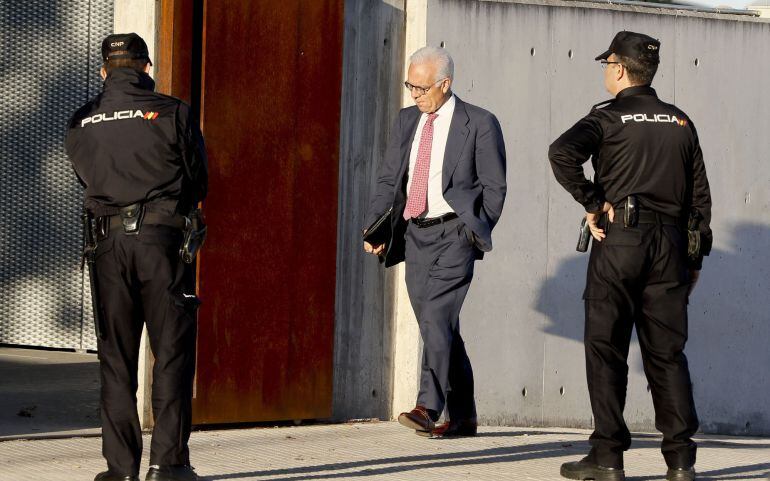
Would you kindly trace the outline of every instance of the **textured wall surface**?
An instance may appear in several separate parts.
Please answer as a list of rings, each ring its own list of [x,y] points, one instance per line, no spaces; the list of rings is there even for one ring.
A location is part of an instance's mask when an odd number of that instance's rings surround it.
[[[31,0],[23,2],[0,2],[0,44],[4,48],[0,64],[0,215],[0,343],[65,348],[95,348],[90,311],[83,308],[85,299],[90,302],[79,261],[81,246],[80,211],[82,191],[64,153],[63,142],[67,122],[74,111],[100,90],[101,82],[98,76],[100,40],[113,29],[113,0],[70,1]]]
[[[770,149],[770,98],[746,87],[770,82],[770,24],[748,18],[697,14],[628,7],[559,2],[518,3],[453,0],[428,0],[428,44],[444,45],[453,54],[456,66],[455,92],[466,101],[488,108],[499,116],[507,143],[509,192],[505,210],[494,236],[495,250],[477,265],[475,279],[461,317],[463,333],[475,371],[479,414],[489,424],[590,426],[592,422],[584,372],[582,294],[587,256],[574,252],[582,209],[554,180],[547,159],[548,144],[590,110],[591,105],[609,97],[603,89],[601,70],[593,58],[606,49],[617,30],[642,31],[661,40],[661,67],[653,85],[663,100],[675,103],[690,115],[699,132],[712,189],[715,245],[690,304],[690,339],[687,349],[693,378],[696,402],[704,431],[737,434],[770,434],[770,349],[770,301],[767,296],[770,265],[770,172],[767,162]],[[630,357],[630,377],[626,418],[634,429],[654,429],[654,414],[635,339]]]
[[[370,192],[374,184],[392,125],[400,106],[404,36],[404,0],[375,1],[365,2],[346,0],[345,7],[342,113],[341,119],[337,281],[334,371],[334,417],[338,419],[365,418],[385,418],[389,417],[392,392],[393,313],[394,284],[392,272],[388,272],[371,257],[363,254],[361,234]]]

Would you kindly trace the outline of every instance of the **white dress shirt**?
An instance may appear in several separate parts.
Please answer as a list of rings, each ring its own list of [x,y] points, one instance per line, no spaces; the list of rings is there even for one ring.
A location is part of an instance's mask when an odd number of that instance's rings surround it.
[[[451,123],[456,103],[454,94],[435,112],[438,116],[434,119],[433,126],[434,130],[431,151],[427,197],[427,210],[420,217],[431,218],[454,212],[444,198],[442,180],[444,156]],[[429,115],[423,112],[418,123],[410,154],[407,188],[407,196],[410,191],[413,174],[417,157],[423,128]]]

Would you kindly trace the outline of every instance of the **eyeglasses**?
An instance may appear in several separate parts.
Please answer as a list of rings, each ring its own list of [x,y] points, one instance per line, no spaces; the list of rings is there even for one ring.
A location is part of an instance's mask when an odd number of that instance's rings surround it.
[[[603,70],[607,68],[607,66],[611,64],[615,64],[622,65],[622,63],[620,62],[614,62],[602,60],[600,63],[601,67]]]
[[[441,82],[448,79],[446,77],[435,82],[431,85],[427,87],[423,87],[417,86],[411,84],[407,81],[404,82],[405,88],[411,92],[413,91],[417,93],[418,97],[424,95],[432,88]]]

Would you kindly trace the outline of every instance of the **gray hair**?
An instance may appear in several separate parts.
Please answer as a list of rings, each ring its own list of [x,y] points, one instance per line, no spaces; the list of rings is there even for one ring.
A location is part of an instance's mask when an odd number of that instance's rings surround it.
[[[417,64],[434,63],[437,67],[437,76],[436,81],[445,78],[453,78],[454,72],[454,63],[450,54],[443,48],[427,46],[418,50],[411,55],[409,60],[411,64]]]

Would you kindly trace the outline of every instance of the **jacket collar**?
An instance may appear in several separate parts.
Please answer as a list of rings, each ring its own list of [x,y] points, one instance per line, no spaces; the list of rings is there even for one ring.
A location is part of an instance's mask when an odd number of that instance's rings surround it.
[[[470,130],[467,126],[470,120],[464,103],[459,97],[455,96],[455,107],[450,127],[443,161],[442,184],[442,192],[446,191],[453,173],[458,163]]]
[[[657,97],[656,91],[648,85],[644,86],[637,86],[629,87],[623,90],[616,95],[616,99],[621,99],[626,97],[642,95],[648,95],[652,96]]]
[[[104,87],[105,91],[110,90],[122,90],[132,86],[143,90],[154,91],[155,87],[155,82],[149,75],[143,72],[139,72],[130,68],[117,68],[110,72],[104,82]]]

